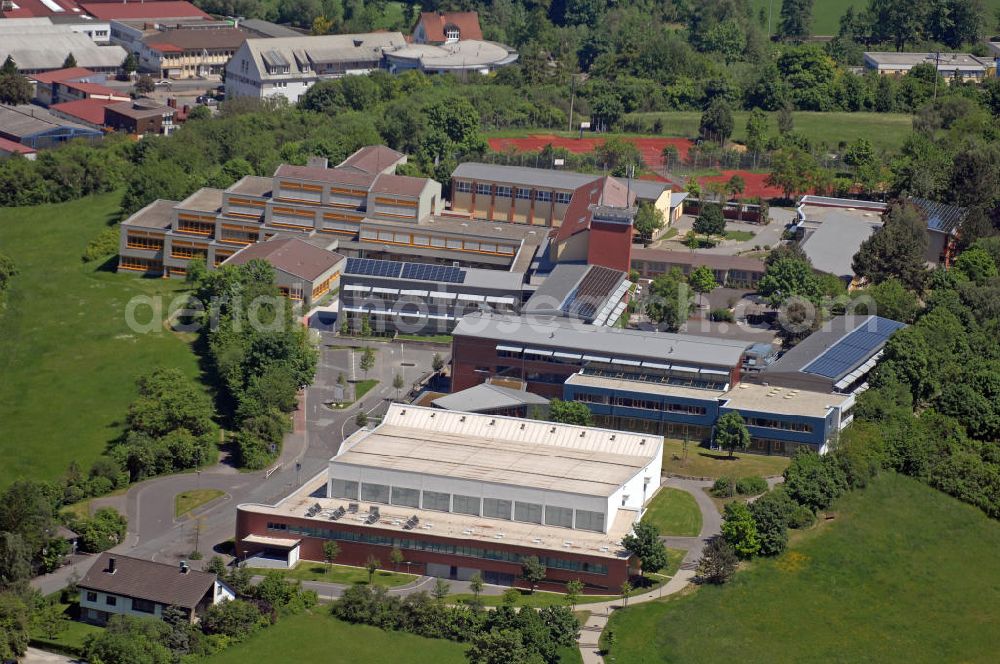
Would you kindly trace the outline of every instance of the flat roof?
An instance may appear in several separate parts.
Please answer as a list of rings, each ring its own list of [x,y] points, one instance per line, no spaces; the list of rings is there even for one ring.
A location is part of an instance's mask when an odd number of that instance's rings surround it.
[[[258,196],[267,196],[273,191],[273,178],[269,177],[249,175],[245,176],[225,190],[228,193]]]
[[[518,316],[476,312],[463,317],[453,332],[453,336],[462,336],[551,348],[563,348],[612,357],[630,357],[659,360],[666,362],[689,362],[704,365],[731,367],[738,365],[749,342],[719,338],[589,325],[569,319],[539,316]]]
[[[677,265],[684,265],[692,267],[705,266],[713,269],[724,270],[737,270],[763,272],[766,267],[761,260],[749,257],[734,255],[710,254],[701,252],[685,251],[673,251],[669,250],[633,247],[630,259],[635,260],[667,263]]]
[[[166,229],[170,227],[175,216],[175,209],[176,203],[168,200],[158,199],[149,204],[122,222],[123,225],[129,226],[158,229]]]
[[[175,206],[179,209],[207,212],[216,212],[221,209],[224,190],[212,188],[201,188],[180,202]]]
[[[816,269],[843,278],[853,278],[854,274],[852,264],[853,259],[864,241],[882,227],[883,223],[878,212],[836,207],[804,205],[800,208],[806,219],[800,223],[805,232],[805,237],[800,241],[800,245]]]
[[[424,535],[479,542],[483,544],[498,543],[553,551],[556,556],[560,552],[611,559],[627,558],[630,554],[621,547],[621,540],[630,531],[639,514],[635,510],[619,509],[612,514],[606,533],[436,511],[358,501],[359,509],[357,514],[346,514],[338,521],[330,520],[330,514],[339,507],[347,507],[348,500],[316,497],[320,493],[324,494],[329,470],[324,470],[276,505],[242,504],[238,509],[263,514],[301,518],[327,528],[343,523],[384,532],[388,531],[399,537],[417,537]],[[364,525],[370,507],[377,507],[380,515],[376,524]],[[404,530],[404,525],[411,516],[418,516],[420,524],[412,530]],[[306,516],[307,510],[317,504],[321,505],[321,511],[310,518]]]
[[[357,466],[427,475],[601,497],[610,496],[661,452],[663,437],[647,434],[637,434],[518,418],[451,411],[393,403],[381,424],[373,430],[358,432],[346,441],[340,453],[330,461],[332,466]]]
[[[849,395],[810,391],[748,383],[741,383],[722,397],[723,407],[745,411],[752,411],[783,415],[792,415],[821,418],[825,417],[830,408],[837,406],[851,398]]]
[[[86,12],[98,18],[107,20],[114,19],[143,19],[166,18],[197,17],[208,19],[212,18],[189,2],[182,0],[161,0],[154,2],[131,2],[127,3],[111,2],[90,2],[80,4]]]
[[[958,53],[942,52],[938,53],[922,52],[865,52],[863,57],[880,66],[884,65],[913,66],[921,64],[937,64],[938,68],[945,69],[950,69],[955,67],[981,69],[988,66],[989,59],[981,59],[968,53]]]
[[[603,177],[602,174],[589,174],[551,169],[504,165],[475,162],[464,162],[456,167],[452,174],[453,178],[485,180],[535,187],[546,187],[574,191],[580,187]],[[665,191],[671,189],[670,183],[636,179],[612,178],[624,185],[641,200],[656,200]]]
[[[727,394],[724,390],[711,390],[644,381],[637,381],[606,377],[580,373],[572,374],[566,381],[566,384],[599,388],[625,392],[632,392],[662,396],[715,401]]]
[[[473,67],[493,66],[510,63],[517,59],[517,53],[505,45],[488,41],[463,39],[461,41],[439,45],[425,44],[408,44],[401,48],[387,52],[387,57],[418,62],[422,68],[456,68],[463,69]]]
[[[549,404],[549,400],[541,396],[525,390],[520,390],[487,383],[482,383],[473,387],[437,398],[432,402],[435,406],[448,410],[475,412],[504,408],[510,408],[533,405],[545,406]]]

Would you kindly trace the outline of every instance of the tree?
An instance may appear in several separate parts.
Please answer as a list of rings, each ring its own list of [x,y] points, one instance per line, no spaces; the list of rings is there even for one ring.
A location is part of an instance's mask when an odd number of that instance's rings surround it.
[[[9,589],[22,587],[32,576],[32,560],[33,552],[30,546],[25,541],[21,534],[7,531],[0,531],[0,593]]]
[[[528,556],[522,560],[521,578],[529,584],[532,594],[540,582],[544,580],[547,572],[546,568],[536,556]]]
[[[779,34],[786,39],[790,38],[800,40],[807,38],[810,33],[810,26],[812,18],[813,0],[782,0],[780,15]]]
[[[365,568],[368,573],[369,580],[368,581],[369,585],[372,585],[374,580],[374,576],[380,565],[380,561],[372,555],[369,555],[366,560],[365,564]]]
[[[25,655],[30,640],[31,620],[31,610],[19,596],[10,592],[2,592],[0,596],[0,660],[5,661],[12,660],[17,661]]]
[[[777,118],[777,123],[778,131],[781,136],[785,136],[791,133],[794,129],[794,117],[793,113],[794,107],[789,103],[785,103],[778,109]]]
[[[976,247],[965,250],[960,254],[954,265],[954,269],[966,279],[977,284],[982,285],[988,280],[998,275],[998,268],[992,256],[984,249]]]
[[[726,503],[722,527],[722,535],[733,548],[738,556],[745,559],[751,558],[759,552],[760,543],[757,537],[756,525],[747,505],[741,501]]]
[[[593,416],[590,410],[584,403],[575,401],[563,401],[559,399],[554,399],[550,402],[549,409],[549,420],[555,422],[583,426],[593,426]]]
[[[242,641],[250,636],[267,623],[267,619],[253,603],[237,599],[218,603],[209,607],[202,620],[201,625],[207,634],[219,634],[224,635],[235,641]]]
[[[575,610],[575,606],[583,591],[585,585],[578,579],[573,579],[566,583],[566,592],[564,599],[571,608]]]
[[[451,585],[441,578],[437,578],[432,592],[433,597],[440,603],[444,602],[445,598],[450,594]]]
[[[809,189],[816,176],[818,166],[814,157],[809,153],[797,147],[792,146],[777,151],[772,155],[771,170],[766,181],[767,185],[779,187],[784,193],[785,198],[791,200],[799,193],[803,193]]]
[[[50,640],[57,638],[58,634],[67,629],[69,616],[65,613],[62,606],[54,602],[49,602],[35,612],[33,621],[37,629]]]
[[[362,352],[362,356],[360,362],[360,367],[366,378],[368,373],[375,365],[376,357],[375,352],[371,347],[365,346]]]
[[[360,410],[355,418],[355,425],[359,427],[359,428],[363,428],[367,426],[369,421],[369,418],[367,414],[364,410]]]
[[[400,391],[405,385],[405,383],[402,374],[398,373],[394,376],[392,385],[396,392],[396,398],[398,402],[400,395]]]
[[[779,488],[766,493],[749,505],[750,512],[753,517],[760,546],[759,551],[760,555],[770,556],[779,554],[785,549],[788,539],[788,520],[797,508],[795,504],[784,490]]]
[[[340,546],[335,542],[331,540],[326,540],[323,544],[323,555],[326,566],[326,572],[329,573],[330,569],[337,558],[340,554]]]
[[[81,551],[92,553],[104,551],[121,543],[124,539],[127,528],[127,519],[113,508],[105,507],[96,511],[93,517],[77,520],[72,523],[72,529],[79,534],[79,547]]]
[[[664,223],[664,217],[663,212],[648,201],[644,201],[640,203],[634,222],[633,226],[641,241],[647,245],[651,242],[655,233],[663,227]]]
[[[169,629],[167,625],[153,618],[137,618],[129,616],[113,615],[109,621],[106,629],[86,638],[83,650],[84,657],[87,661],[105,664],[169,664],[174,661],[172,654],[160,641]]]
[[[731,197],[738,200],[745,190],[746,183],[743,177],[738,174],[733,174],[726,183],[727,191]]]
[[[398,546],[393,546],[390,552],[390,561],[394,566],[395,570],[398,572],[400,564],[404,562],[404,556],[401,550]]]
[[[718,285],[715,278],[715,274],[713,270],[707,266],[699,266],[688,275],[688,282],[695,291],[700,294],[705,294],[710,292],[715,289]]]
[[[868,139],[862,137],[853,142],[844,153],[844,163],[855,168],[857,170],[863,167],[868,166],[876,162],[876,157],[874,147]]]
[[[629,598],[634,589],[631,583],[627,580],[621,584],[619,591],[623,601],[623,608],[627,608]]]
[[[138,60],[133,52],[129,52],[122,64],[122,71],[129,76],[138,70]]]
[[[797,503],[813,510],[823,510],[847,490],[845,474],[833,457],[821,457],[813,451],[800,448],[793,457],[792,461],[784,472],[785,481],[784,486],[790,497]]]
[[[153,92],[155,89],[155,82],[152,77],[147,74],[140,75],[134,86],[136,93],[147,94]]]
[[[734,127],[733,117],[728,103],[721,96],[712,100],[701,116],[699,127],[699,136],[705,140],[710,140],[723,146],[732,134]]]
[[[69,69],[78,67],[77,62],[71,51],[66,57],[62,65],[62,69]]]
[[[432,368],[435,372],[439,372],[443,369],[445,364],[443,359],[439,353],[435,353],[432,359]]]
[[[479,607],[479,597],[484,587],[484,584],[482,576],[478,571],[469,578],[469,585],[474,597],[474,604]]]
[[[646,312],[652,320],[663,326],[668,332],[676,332],[687,320],[690,315],[693,305],[691,290],[684,277],[683,273],[677,268],[672,268],[669,272],[659,275],[654,279],[649,288],[649,295],[646,305]]]
[[[866,312],[905,323],[912,323],[921,305],[916,295],[911,291],[907,290],[900,280],[894,277],[887,279],[864,290],[863,294],[871,297],[875,305],[874,310]]]
[[[641,560],[642,573],[655,573],[667,566],[668,560],[666,548],[661,540],[659,531],[655,525],[644,521],[639,522],[633,525],[633,530],[622,539],[622,546]]]
[[[310,30],[310,34],[315,36],[318,35],[325,35],[330,32],[332,25],[332,21],[324,16],[317,16],[313,21]]]
[[[26,77],[20,74],[12,57],[8,55],[0,71],[0,103],[13,105],[30,103],[32,96],[32,86]]]
[[[731,411],[720,416],[716,423],[714,440],[717,445],[729,452],[729,457],[733,458],[735,450],[742,450],[747,448],[750,442],[750,434],[740,413],[736,411]]]
[[[521,596],[520,592],[517,588],[511,587],[505,590],[502,594],[502,598],[501,600],[504,607],[512,607],[517,604]]]
[[[702,549],[702,555],[699,561],[697,571],[699,578],[705,582],[719,585],[727,582],[734,574],[738,565],[738,558],[731,544],[723,537],[718,536],[711,539]]]
[[[721,205],[713,203],[705,203],[693,224],[694,231],[707,236],[724,234],[726,222]]]
[[[207,572],[216,574],[221,581],[225,578],[227,570],[226,565],[222,557],[215,555],[210,558],[204,569]]]
[[[852,262],[852,268],[856,274],[876,284],[893,277],[898,278],[908,289],[921,290],[927,274],[926,265],[927,242],[926,220],[920,210],[910,203],[898,203],[890,206],[885,214],[883,227],[862,243]]]
[[[776,307],[780,306],[790,298],[797,297],[812,301],[817,301],[821,294],[820,284],[812,268],[807,262],[791,258],[781,258],[766,266],[764,275],[758,285],[758,292],[768,300],[770,305]]]
[[[746,128],[746,147],[754,155],[754,168],[756,168],[759,155],[766,150],[769,130],[767,114],[759,108],[754,108],[750,113],[747,119]]]
[[[528,664],[533,661],[529,651],[525,646],[521,632],[515,629],[494,629],[488,632],[483,631],[478,633],[473,639],[472,644],[467,654],[468,664]]]

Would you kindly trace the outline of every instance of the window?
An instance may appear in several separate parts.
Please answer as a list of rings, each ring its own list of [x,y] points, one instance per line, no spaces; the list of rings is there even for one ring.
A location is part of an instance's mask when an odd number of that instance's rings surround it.
[[[132,608],[134,611],[152,614],[155,613],[155,603],[149,600],[137,599],[132,599]]]
[[[550,202],[552,199],[552,193],[548,191],[536,191],[536,200],[543,202]]]
[[[388,485],[384,485],[364,483],[361,488],[361,499],[365,501],[372,502],[389,503],[390,490]]]
[[[483,517],[495,518],[511,520],[511,501],[489,498],[483,500]]]
[[[577,510],[576,513],[575,525],[576,529],[587,530],[599,532],[604,532],[604,520],[605,516],[602,512],[597,512],[581,510]]]
[[[466,514],[480,516],[481,502],[480,498],[476,497],[460,495],[453,495],[453,504],[452,511],[456,513]]]
[[[813,433],[813,427],[807,423],[801,422],[787,421],[758,417],[752,417],[747,419],[746,424],[750,426],[808,433]]]
[[[516,188],[516,198],[523,200],[529,200],[531,196],[531,190],[527,188]]]
[[[116,606],[117,602],[117,598],[114,596],[110,595],[106,595],[105,599],[105,603],[109,606]]]
[[[548,525],[570,528],[573,526],[573,510],[569,508],[550,506],[545,506],[545,524]]]
[[[398,487],[392,487],[391,504],[416,508],[419,507],[420,495],[420,490]]]
[[[423,509],[442,511],[446,512],[450,511],[451,495],[447,493],[443,493],[430,491],[423,491],[423,501],[422,505]]]
[[[456,181],[456,190],[461,193],[470,193],[472,190],[472,186],[470,182],[464,181]]]
[[[511,187],[507,186],[497,186],[496,191],[496,196],[499,198],[511,198]]]
[[[491,191],[491,184],[483,184],[481,183],[476,185],[476,193],[482,195],[490,195]]]
[[[96,603],[98,598],[97,593],[93,591],[87,591],[86,596],[87,601],[90,602]]]
[[[563,204],[569,204],[572,194],[563,192],[556,192],[555,197],[556,203]]]
[[[338,498],[343,498],[357,501],[358,497],[359,482],[354,481],[331,479],[331,497]]]
[[[518,521],[542,524],[542,505],[531,503],[524,503],[515,501],[514,520]]]

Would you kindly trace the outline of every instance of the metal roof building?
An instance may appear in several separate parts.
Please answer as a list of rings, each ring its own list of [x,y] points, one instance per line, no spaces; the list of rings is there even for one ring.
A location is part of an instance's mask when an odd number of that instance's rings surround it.
[[[543,407],[549,405],[549,400],[531,392],[489,383],[483,383],[465,390],[440,397],[433,401],[433,405],[438,408],[475,413],[489,413],[506,414],[500,411],[517,410],[525,410],[531,406]]]
[[[4,106],[0,104],[0,137],[17,142],[35,149],[50,147],[75,138],[98,139],[103,138],[103,132],[96,129],[59,118],[40,107],[32,105]]]
[[[463,162],[452,172],[452,177],[538,187],[550,187],[556,189],[573,190],[599,179],[602,175],[542,168],[535,168],[473,162]],[[655,202],[663,193],[672,187],[667,183],[616,177],[615,179],[623,184],[641,201]]]
[[[4,25],[4,21],[0,21],[0,62],[11,56],[21,73],[29,74],[61,69],[68,55],[72,53],[79,66],[96,72],[114,72],[120,67],[126,56],[126,51],[119,46],[99,46],[84,34],[76,32],[69,26],[48,24],[14,25]]]

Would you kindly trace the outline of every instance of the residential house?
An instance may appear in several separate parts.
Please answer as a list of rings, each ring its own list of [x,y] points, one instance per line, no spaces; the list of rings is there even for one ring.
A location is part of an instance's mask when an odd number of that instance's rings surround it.
[[[412,39],[415,44],[443,45],[465,40],[471,40],[482,41],[483,37],[477,12],[446,12],[442,13],[428,12],[422,12],[413,32]]]

